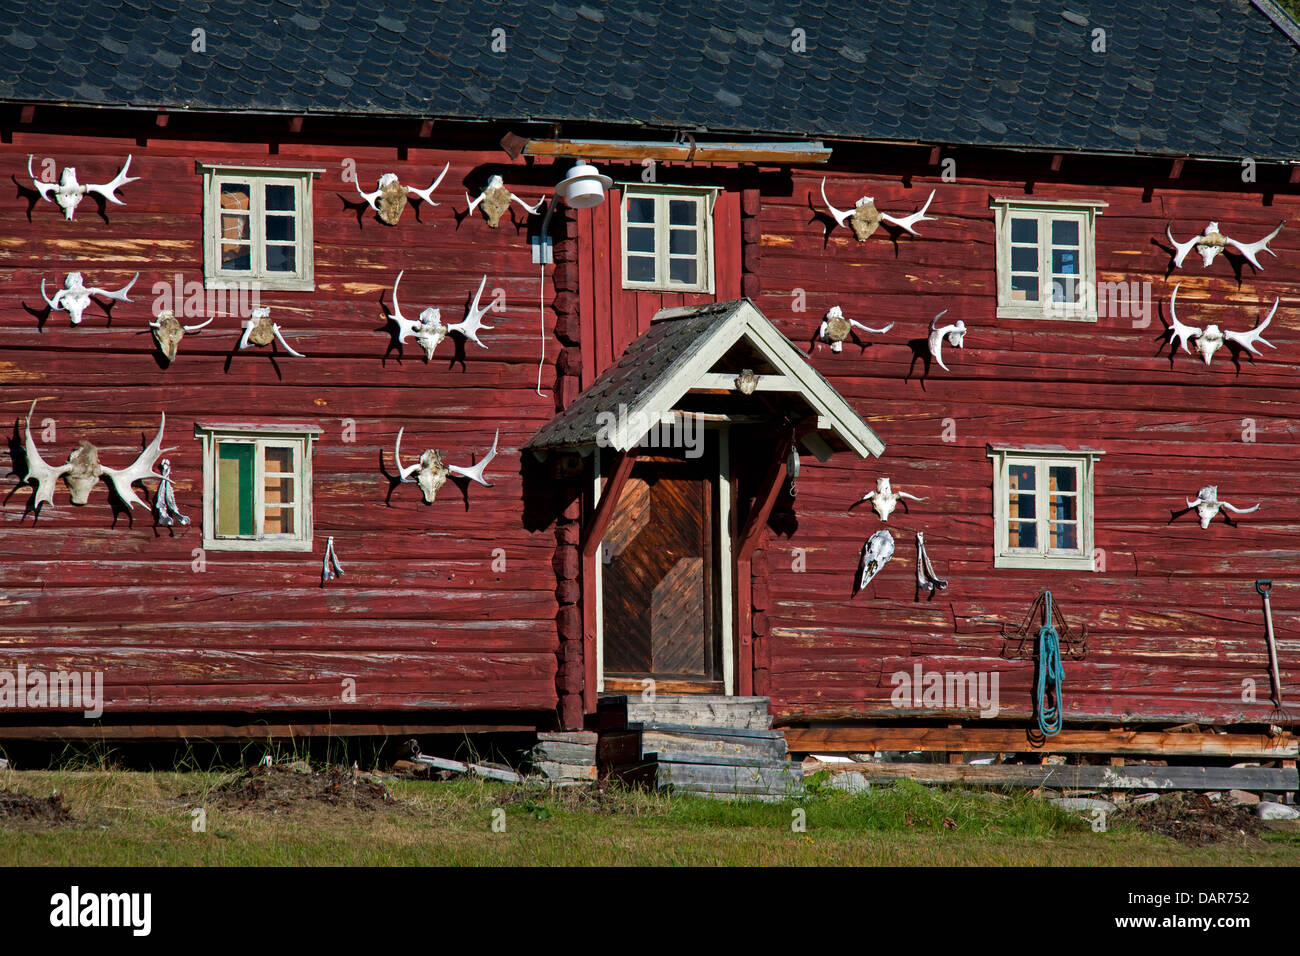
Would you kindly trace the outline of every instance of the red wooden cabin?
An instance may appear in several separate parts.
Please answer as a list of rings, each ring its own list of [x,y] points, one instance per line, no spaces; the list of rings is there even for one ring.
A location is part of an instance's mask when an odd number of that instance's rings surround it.
[[[1066,726],[1266,725],[1273,715],[1263,609],[1253,582],[1270,577],[1283,694],[1300,678],[1300,89],[1300,34],[1272,2],[1093,2],[1087,16],[1027,2],[843,4],[842,16],[674,9],[672,4],[444,4],[419,14],[356,12],[356,23],[231,1],[227,20],[199,23],[103,0],[66,14],[57,45],[31,25],[0,39],[0,156],[10,187],[0,205],[0,397],[12,427],[0,551],[0,670],[102,672],[104,718],[87,726],[75,709],[0,709],[11,736],[112,725],[147,735],[259,724],[342,730],[583,727],[604,692],[761,695],[790,726],[864,721],[1023,728],[1034,722],[1033,660],[1013,636],[1040,590],[1050,589],[1070,626],[1064,692]],[[160,427],[182,526],[123,503],[103,480],[75,507],[62,475],[50,479],[54,500],[37,511],[24,430],[33,399],[32,439],[55,470],[86,439],[109,469],[128,466]],[[899,697],[899,675],[998,674],[999,709]],[[445,328],[484,305],[483,348],[453,330],[426,356],[413,334],[397,344],[393,300],[408,321],[435,307]],[[436,448],[444,465],[471,469],[498,442],[483,485],[451,472],[430,505],[393,459],[400,430],[404,467]],[[583,158],[612,180],[601,205],[579,209],[555,199],[555,186]],[[110,184],[130,155],[129,182],[64,214],[51,185],[71,165],[80,183]],[[79,324],[47,302],[72,274],[129,300],[93,296]],[[826,206],[874,220],[862,196],[895,220],[926,208],[913,234],[886,219],[862,242]],[[895,556],[859,591],[863,543],[881,529],[894,534]],[[391,226],[361,196],[391,172],[408,205]],[[166,362],[148,325],[166,310],[193,326]],[[496,175],[514,196],[494,228],[473,200]],[[1211,327],[1247,334],[1271,314],[1258,355],[1230,338],[1205,362]],[[863,497],[882,478],[911,495],[883,521]],[[1188,503],[1206,485],[1245,514],[1220,510],[1205,529]],[[268,307],[280,337],[239,346],[256,307]],[[861,328],[834,350],[820,329],[833,307]],[[946,589],[918,588],[916,531]],[[968,330],[932,358],[930,320]],[[1189,351],[1168,335],[1174,289]],[[344,573],[321,580],[328,539]],[[152,506],[159,480],[134,485]],[[1286,221],[1263,253],[1250,246]]]

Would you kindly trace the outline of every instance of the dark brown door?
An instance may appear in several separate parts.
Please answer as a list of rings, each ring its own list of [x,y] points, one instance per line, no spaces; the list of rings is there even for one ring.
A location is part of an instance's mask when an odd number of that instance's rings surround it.
[[[717,451],[691,459],[673,451],[653,452],[638,457],[604,537],[601,550],[604,652],[604,669],[607,680],[650,677],[680,684],[682,689],[717,690],[712,685],[721,679],[717,539]]]

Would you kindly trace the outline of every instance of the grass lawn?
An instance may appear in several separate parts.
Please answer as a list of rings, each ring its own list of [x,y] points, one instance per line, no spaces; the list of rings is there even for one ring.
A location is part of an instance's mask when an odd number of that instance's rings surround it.
[[[1005,795],[925,788],[906,781],[853,796],[833,790],[778,804],[730,804],[693,797],[623,790],[552,792],[473,779],[444,782],[400,780],[387,784],[396,800],[367,810],[303,799],[274,807],[257,801],[237,807],[221,796],[238,772],[0,771],[0,788],[44,798],[57,789],[74,819],[54,827],[28,821],[0,818],[0,865],[652,865],[1195,865],[1300,864],[1300,834],[1268,834],[1263,838],[1239,838],[1204,847],[1185,846],[1118,821],[1104,834],[1029,792]],[[206,831],[193,832],[195,807],[206,813]],[[802,809],[806,831],[791,828]]]

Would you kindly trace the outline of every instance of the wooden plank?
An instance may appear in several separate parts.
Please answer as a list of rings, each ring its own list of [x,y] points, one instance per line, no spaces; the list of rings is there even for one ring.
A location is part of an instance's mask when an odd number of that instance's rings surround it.
[[[1055,789],[1198,790],[1295,791],[1300,784],[1296,769],[1251,767],[1123,766],[1092,766],[982,765],[849,763],[817,764],[805,764],[805,771],[827,770],[833,773],[860,772],[870,781],[882,783],[905,779],[927,784],[959,784],[967,786],[1008,786],[1049,787]]]
[[[162,724],[143,722],[129,725],[0,725],[0,740],[149,740],[242,741],[264,739],[292,739],[308,737],[351,737],[372,736],[391,737],[531,732],[535,725],[526,723],[479,724],[377,723],[265,723],[234,725],[195,723]]]
[[[502,139],[502,146],[512,158],[522,155],[580,159],[690,161],[698,163],[752,163],[780,165],[825,163],[830,159],[831,150],[817,142],[795,143],[770,143],[718,142],[699,144],[641,141],[533,139],[509,133]]]
[[[792,727],[784,730],[788,747],[795,752],[852,753],[882,751],[1053,753],[1069,753],[1288,758],[1300,753],[1300,743],[1293,737],[1276,738],[1263,734],[1172,733],[1153,731],[1094,730],[1063,729],[1056,737],[1033,742],[1024,730],[986,728]]]

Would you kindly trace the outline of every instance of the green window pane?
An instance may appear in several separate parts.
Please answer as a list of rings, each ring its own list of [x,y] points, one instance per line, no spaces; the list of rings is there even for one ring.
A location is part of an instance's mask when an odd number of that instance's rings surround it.
[[[255,449],[252,444],[228,443],[219,443],[217,467],[217,534],[225,536],[251,536],[255,533],[254,522],[254,461]]]

